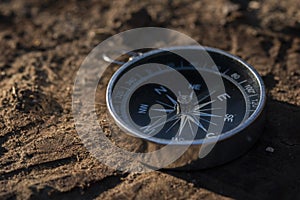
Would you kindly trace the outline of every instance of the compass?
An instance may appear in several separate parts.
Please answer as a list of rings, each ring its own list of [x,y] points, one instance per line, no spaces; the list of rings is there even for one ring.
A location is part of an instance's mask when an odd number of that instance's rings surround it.
[[[244,153],[255,143],[262,131],[264,116],[263,111],[266,99],[263,81],[255,69],[241,59],[223,51],[209,47],[185,46],[178,46],[164,49],[152,50],[137,56],[122,65],[112,77],[107,87],[106,100],[109,112],[117,124],[132,137],[142,140],[144,144],[150,143],[157,146],[170,145],[178,146],[183,145],[189,145],[187,151],[170,168],[197,169],[206,168],[222,164],[236,158]],[[211,144],[211,148],[204,156],[200,156],[199,149]],[[203,51],[209,56],[209,62],[203,60]],[[183,55],[191,55],[188,60]]]

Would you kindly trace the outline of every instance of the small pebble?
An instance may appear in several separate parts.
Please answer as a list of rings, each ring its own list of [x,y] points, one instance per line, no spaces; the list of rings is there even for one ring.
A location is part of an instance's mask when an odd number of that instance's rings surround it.
[[[272,153],[274,152],[274,148],[272,147],[268,147],[267,146],[266,151]]]
[[[251,1],[249,4],[249,8],[254,9],[259,9],[261,7],[261,3],[257,1]]]
[[[14,85],[12,88],[12,94],[16,96],[16,89]]]

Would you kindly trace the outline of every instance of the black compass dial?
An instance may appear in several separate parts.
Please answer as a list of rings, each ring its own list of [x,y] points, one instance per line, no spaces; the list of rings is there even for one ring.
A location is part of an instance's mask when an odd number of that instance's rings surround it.
[[[255,74],[230,57],[226,57],[218,52],[207,51],[212,58],[217,69],[205,66],[196,57],[192,62],[188,62],[181,57],[173,53],[166,51],[157,51],[145,55],[135,61],[124,66],[116,73],[112,79],[108,88],[108,102],[109,108],[120,125],[127,130],[137,136],[142,135],[150,135],[160,141],[167,141],[172,140],[176,137],[180,137],[182,141],[192,139],[197,140],[201,140],[207,137],[209,126],[222,126],[222,134],[226,134],[243,125],[251,116],[256,110],[259,104],[261,92],[259,82],[255,78]],[[146,68],[130,76],[130,80],[126,81],[122,86],[117,88],[115,86],[123,76],[135,67],[146,63],[152,63],[150,68]],[[221,84],[217,82],[209,88],[205,81],[204,76],[214,79],[218,76],[222,80]],[[157,80],[164,80],[179,86],[172,89],[166,85],[149,81],[154,78]],[[213,102],[226,102],[225,107],[212,107]],[[177,80],[175,73],[179,73],[187,80],[184,83]],[[198,49],[182,49],[187,53],[197,53]],[[217,115],[213,111],[218,109],[223,111],[223,115]],[[158,64],[169,66],[170,70],[162,69]],[[225,123],[218,124],[213,121],[217,118],[220,119]]]
[[[185,123],[186,127],[192,124],[197,126],[198,130],[193,134],[193,128],[189,130],[196,139],[203,139],[206,135],[208,128],[211,123],[211,118],[215,117],[224,119],[224,127],[222,133],[231,130],[239,125],[244,120],[246,112],[246,104],[244,95],[235,84],[224,78],[223,80],[226,90],[225,94],[215,95],[216,99],[212,99],[208,91],[205,83],[202,77],[191,68],[190,70],[186,69],[179,71],[188,78],[190,85],[186,85],[186,90],[177,92],[176,94],[163,85],[155,84],[146,84],[135,90],[131,96],[129,104],[130,118],[140,127],[140,131],[146,134],[155,132],[159,129],[160,130],[154,137],[165,139],[172,139],[175,135],[180,127],[180,123]],[[212,108],[211,103],[214,101],[222,101],[227,97],[227,108],[225,116],[216,115],[212,114]],[[218,85],[210,92],[213,93],[218,94]],[[192,101],[191,95],[193,95],[192,90],[197,97]],[[157,76],[165,77],[167,72],[165,72]],[[165,123],[163,119],[164,114],[168,115]],[[149,126],[152,118],[153,122],[152,126]],[[160,107],[156,107],[153,105],[160,105]],[[216,109],[224,109],[222,108],[213,108]],[[186,99],[185,103],[182,99]],[[216,126],[219,124],[211,124]]]

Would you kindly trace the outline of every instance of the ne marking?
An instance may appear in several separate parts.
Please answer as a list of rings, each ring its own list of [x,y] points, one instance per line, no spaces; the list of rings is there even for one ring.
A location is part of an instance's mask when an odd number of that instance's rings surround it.
[[[201,88],[201,84],[190,84],[189,87],[189,89],[198,90],[202,89]]]

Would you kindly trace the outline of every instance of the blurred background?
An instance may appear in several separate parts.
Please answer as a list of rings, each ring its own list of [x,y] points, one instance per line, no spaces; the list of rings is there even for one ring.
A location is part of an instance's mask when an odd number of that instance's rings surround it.
[[[300,198],[300,127],[300,5],[298,0],[279,1],[275,0],[256,1],[236,0],[203,0],[199,1],[185,0],[153,0],[149,1],[127,0],[75,1],[0,0],[0,167],[0,199],[166,199],[295,199]],[[173,29],[186,34],[196,40],[202,45],[219,48],[241,57],[256,68],[263,78],[267,88],[267,120],[264,133],[259,141],[246,155],[226,165],[201,171],[183,172],[163,170],[146,174],[132,174],[117,172],[101,164],[86,151],[76,133],[72,117],[71,98],[75,75],[83,60],[96,45],[109,37],[122,31],[145,26],[163,27]]]

